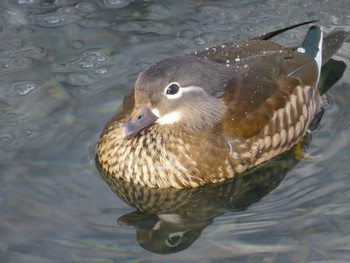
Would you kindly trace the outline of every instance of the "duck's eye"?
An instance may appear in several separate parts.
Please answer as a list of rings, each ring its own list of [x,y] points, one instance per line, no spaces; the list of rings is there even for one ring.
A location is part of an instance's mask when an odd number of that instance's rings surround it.
[[[174,84],[169,85],[167,88],[165,93],[167,94],[165,95],[173,95],[177,94],[180,88],[178,84],[172,83]]]

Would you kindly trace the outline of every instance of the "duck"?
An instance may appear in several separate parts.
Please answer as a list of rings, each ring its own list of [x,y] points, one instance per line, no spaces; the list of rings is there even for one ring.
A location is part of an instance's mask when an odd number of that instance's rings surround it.
[[[309,21],[275,31],[247,40],[223,43],[203,50],[163,59],[153,64],[140,73],[133,88],[128,92],[115,114],[103,130],[98,142],[96,160],[100,170],[112,177],[134,184],[152,188],[191,188],[223,182],[252,169],[291,149],[307,132],[310,124],[321,108],[321,98],[319,88],[322,67],[338,50],[344,41],[345,33],[341,31],[334,32],[325,37],[320,26],[316,25],[310,26],[302,43],[296,47],[285,47],[270,40],[274,36],[298,26],[316,22]]]

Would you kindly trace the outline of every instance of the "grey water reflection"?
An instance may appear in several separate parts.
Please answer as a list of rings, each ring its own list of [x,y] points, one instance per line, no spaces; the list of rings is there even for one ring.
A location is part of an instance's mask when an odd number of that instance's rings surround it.
[[[344,61],[348,66],[343,77],[328,93],[324,115],[307,148],[306,153],[319,158],[301,160],[293,164],[286,159],[275,162],[276,166],[288,163],[295,167],[270,176],[262,176],[266,181],[251,177],[208,191],[212,196],[208,207],[200,192],[190,194],[191,200],[198,200],[198,211],[175,197],[170,201],[179,201],[174,208],[169,201],[163,216],[137,212],[113,193],[99,175],[94,162],[94,146],[104,125],[111,117],[140,71],[152,63],[165,57],[182,54],[226,41],[245,39],[289,25],[317,18],[327,32],[337,28],[349,30],[348,0],[279,1],[275,0],[232,1],[108,0],[99,1],[59,0],[50,1],[30,0],[0,0],[0,258],[0,262],[196,262],[200,261],[213,262],[220,260],[243,262],[272,262],[348,261],[350,253],[350,190],[350,132],[350,45],[348,40],[335,58]],[[290,31],[277,39],[281,43],[292,45],[302,39],[305,28]],[[175,253],[158,255],[143,248],[137,243],[141,240],[143,246],[158,253],[169,245],[175,247],[183,241],[187,248]],[[186,231],[192,222],[201,222],[196,230]],[[152,235],[159,238],[158,243],[150,244]],[[185,210],[183,219],[170,213],[181,214]],[[170,230],[166,232],[156,231],[157,227]],[[177,219],[184,223],[177,226]],[[146,193],[138,188],[139,194]]]

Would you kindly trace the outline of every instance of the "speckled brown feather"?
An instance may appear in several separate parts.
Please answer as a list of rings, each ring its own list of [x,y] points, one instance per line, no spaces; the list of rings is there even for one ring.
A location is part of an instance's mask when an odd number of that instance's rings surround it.
[[[227,45],[220,45],[203,51],[189,54],[189,56],[196,56],[238,68],[238,72],[227,84],[220,98],[226,103],[226,111],[219,124],[201,129],[198,133],[183,128],[180,124],[162,125],[155,124],[127,138],[123,138],[119,129],[129,117],[134,107],[134,89],[129,93],[113,118],[106,126],[100,138],[97,154],[97,160],[103,170],[111,176],[137,184],[160,188],[170,187],[181,188],[196,187],[204,184],[221,182],[276,156],[292,147],[305,133],[319,107],[320,99],[315,85],[317,77],[317,66],[313,58],[268,41],[258,40],[251,40]]]
[[[319,106],[319,95],[315,87],[311,88],[312,84],[316,83],[317,73],[316,63],[311,58],[284,48],[274,43],[257,40],[242,42],[229,47],[223,46],[197,53],[198,56],[205,57],[221,63],[230,63],[228,60],[239,61],[240,67],[244,69],[240,76],[232,79],[226,88],[224,99],[228,107],[223,123],[223,133],[229,143],[235,144],[234,148],[241,149],[237,154],[236,161],[241,164],[239,171],[243,171],[250,167],[251,163],[258,164],[275,156],[291,147],[306,131],[310,122],[317,111]],[[292,124],[301,123],[297,130]],[[292,99],[299,102],[293,104]]]

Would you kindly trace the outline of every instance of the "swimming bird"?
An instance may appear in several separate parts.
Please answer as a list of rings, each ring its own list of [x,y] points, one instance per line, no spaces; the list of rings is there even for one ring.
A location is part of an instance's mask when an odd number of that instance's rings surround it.
[[[152,65],[140,73],[133,88],[125,97],[123,102],[112,119],[107,123],[99,139],[96,158],[98,165],[102,171],[113,177],[136,184],[156,188],[190,188],[209,184],[222,182],[269,160],[291,148],[305,135],[311,122],[320,109],[321,100],[318,87],[322,67],[339,48],[344,40],[344,34],[337,32],[324,38],[321,28],[315,25],[310,27],[302,43],[297,47],[287,48],[268,40],[273,36],[307,22],[276,31],[248,40],[218,45],[196,52],[164,59]]]

